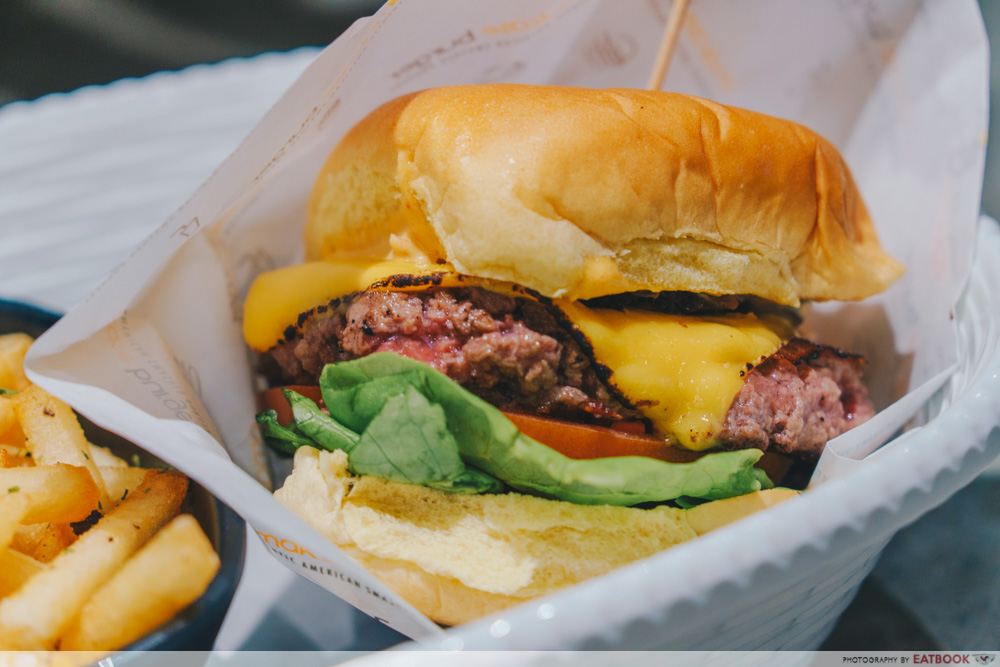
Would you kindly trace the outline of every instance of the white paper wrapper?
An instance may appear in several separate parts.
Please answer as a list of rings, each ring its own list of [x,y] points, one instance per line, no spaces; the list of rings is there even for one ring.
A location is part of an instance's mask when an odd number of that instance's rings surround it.
[[[100,425],[118,432],[186,472],[243,515],[278,557],[305,576],[411,637],[435,637],[441,630],[357,566],[269,495],[272,481],[255,421],[254,379],[240,329],[242,299],[255,274],[300,260],[305,201],[318,167],[342,135],[367,112],[397,95],[430,86],[501,81],[573,85],[643,87],[670,7],[666,0],[622,3],[611,0],[509,0],[503,3],[470,3],[457,0],[395,0],[370,19],[357,24],[322,53],[214,176],[85,300],[34,346],[28,360],[31,377]],[[813,311],[807,323],[821,339],[865,354],[871,361],[868,374],[880,415],[829,445],[814,483],[843,475],[900,428],[943,381],[956,361],[953,310],[972,257],[985,151],[987,46],[974,0],[856,2],[845,0],[819,2],[700,0],[692,5],[665,87],[793,119],[815,128],[841,147],[875,219],[885,247],[909,268],[905,277],[882,296],[861,304],[828,304]]]

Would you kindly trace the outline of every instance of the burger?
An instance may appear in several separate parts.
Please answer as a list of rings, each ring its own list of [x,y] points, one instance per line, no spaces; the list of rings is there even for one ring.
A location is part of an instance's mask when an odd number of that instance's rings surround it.
[[[295,469],[277,496],[427,615],[445,624],[459,623],[603,572],[681,542],[788,496],[774,487],[786,469],[814,464],[827,441],[870,418],[876,412],[861,380],[861,357],[799,337],[800,307],[809,301],[862,299],[886,289],[903,270],[882,248],[848,168],[833,144],[799,124],[685,95],[649,91],[513,85],[480,85],[431,89],[394,99],[361,120],[337,145],[319,174],[309,204],[304,239],[306,262],[259,275],[245,303],[244,333],[272,390],[266,392],[269,408],[257,415],[269,443],[295,455]]]

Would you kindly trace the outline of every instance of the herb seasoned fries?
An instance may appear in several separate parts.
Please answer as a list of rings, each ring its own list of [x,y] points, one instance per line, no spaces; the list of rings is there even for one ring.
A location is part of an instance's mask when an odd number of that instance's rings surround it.
[[[0,336],[0,369],[10,384],[0,395],[0,649],[21,650],[82,649],[108,652],[122,647],[157,627],[200,596],[208,586],[219,567],[219,559],[195,520],[187,514],[177,518],[188,489],[188,479],[178,472],[135,468],[109,451],[89,444],[71,408],[13,371],[23,365],[25,335]],[[105,607],[108,601],[128,613],[128,621],[117,618]],[[173,520],[182,528],[160,530]],[[94,612],[94,600],[102,600],[100,613]],[[163,596],[164,585],[174,590]]]

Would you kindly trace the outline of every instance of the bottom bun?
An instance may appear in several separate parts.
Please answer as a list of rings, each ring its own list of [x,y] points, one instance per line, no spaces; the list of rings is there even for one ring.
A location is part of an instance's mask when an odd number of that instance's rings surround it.
[[[411,562],[395,559],[384,559],[351,547],[342,547],[343,551],[423,614],[441,625],[453,626],[487,616],[523,602],[526,598],[488,592],[468,587],[454,578],[430,573]]]
[[[368,477],[353,477],[347,470],[347,454],[302,447],[295,454],[293,472],[274,496],[425,615],[444,625],[457,625],[596,576],[658,552],[795,495],[795,491],[776,489],[705,504],[689,510],[661,506],[651,509],[578,505],[515,493],[492,495],[460,495]]]

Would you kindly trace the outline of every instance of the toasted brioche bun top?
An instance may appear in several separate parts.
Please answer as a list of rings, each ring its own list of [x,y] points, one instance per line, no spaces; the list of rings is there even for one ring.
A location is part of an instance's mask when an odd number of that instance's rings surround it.
[[[309,206],[305,243],[309,260],[416,254],[448,262],[461,273],[519,283],[544,295],[584,298],[637,290],[751,294],[792,306],[803,300],[860,299],[882,291],[902,273],[902,267],[881,249],[870,218],[841,155],[830,142],[799,124],[681,94],[621,89],[595,90],[578,88],[498,84],[431,89],[395,99],[371,113],[346,135],[320,172]]]

